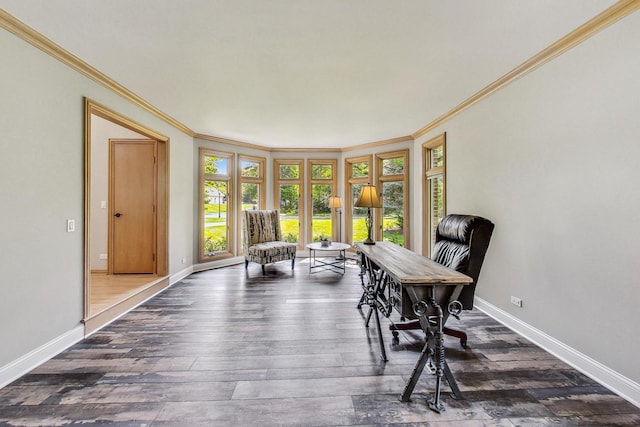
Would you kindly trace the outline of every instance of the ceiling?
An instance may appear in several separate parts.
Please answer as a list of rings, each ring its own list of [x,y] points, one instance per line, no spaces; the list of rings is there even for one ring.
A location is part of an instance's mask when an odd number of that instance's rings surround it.
[[[338,148],[409,136],[614,3],[609,0],[253,0],[0,0],[0,7],[196,133],[274,148]]]

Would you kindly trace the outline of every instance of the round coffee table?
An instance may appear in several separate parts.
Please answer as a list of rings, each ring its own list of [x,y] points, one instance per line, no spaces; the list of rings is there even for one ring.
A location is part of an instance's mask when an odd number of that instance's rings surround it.
[[[323,246],[321,242],[316,242],[305,245],[310,252],[309,275],[315,270],[327,270],[342,274],[346,272],[345,265],[346,258],[344,252],[352,246],[348,244],[339,242],[331,242],[328,246]],[[331,258],[329,257],[322,257],[318,258],[315,253],[318,252],[339,252],[339,256]]]

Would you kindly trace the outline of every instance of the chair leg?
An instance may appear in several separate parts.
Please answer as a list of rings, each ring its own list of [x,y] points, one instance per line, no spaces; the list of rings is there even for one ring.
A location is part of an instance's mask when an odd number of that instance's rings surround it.
[[[265,269],[265,265],[263,264],[261,265],[262,269],[262,274],[264,275],[266,274]]]
[[[295,262],[295,258],[292,258],[291,265],[291,269],[294,270]]]
[[[467,347],[467,334],[464,332],[459,330],[453,329],[446,327],[444,327],[443,332],[447,335],[455,337],[460,339],[460,343],[462,347],[466,349]]]
[[[248,268],[249,260],[245,260],[245,269],[247,269]]]

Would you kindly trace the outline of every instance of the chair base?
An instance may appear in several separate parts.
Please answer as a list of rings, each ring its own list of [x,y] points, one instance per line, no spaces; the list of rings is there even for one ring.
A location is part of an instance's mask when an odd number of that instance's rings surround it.
[[[397,331],[402,330],[422,330],[422,329],[418,320],[411,321],[393,324],[389,326],[389,330],[393,331],[394,338],[394,342],[397,342]],[[467,347],[467,340],[468,336],[464,331],[453,329],[445,326],[443,329],[444,334],[458,338],[462,347],[466,349]]]

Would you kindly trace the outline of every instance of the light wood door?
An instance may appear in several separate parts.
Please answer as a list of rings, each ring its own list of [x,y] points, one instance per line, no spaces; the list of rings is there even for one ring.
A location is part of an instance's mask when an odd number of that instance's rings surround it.
[[[109,270],[110,274],[135,273],[156,273],[156,219],[157,179],[156,158],[157,142],[148,140],[110,140],[110,167],[109,192],[110,204]]]

